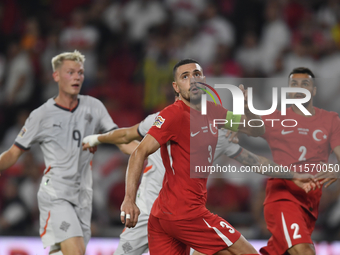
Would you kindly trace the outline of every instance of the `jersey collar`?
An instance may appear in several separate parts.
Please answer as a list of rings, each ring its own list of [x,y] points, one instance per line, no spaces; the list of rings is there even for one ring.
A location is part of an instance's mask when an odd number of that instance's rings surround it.
[[[72,113],[75,112],[75,111],[78,107],[80,103],[80,99],[78,97],[78,102],[76,106],[73,108],[72,109],[68,108],[62,106],[57,104],[58,103],[54,103],[55,106],[61,109]]]

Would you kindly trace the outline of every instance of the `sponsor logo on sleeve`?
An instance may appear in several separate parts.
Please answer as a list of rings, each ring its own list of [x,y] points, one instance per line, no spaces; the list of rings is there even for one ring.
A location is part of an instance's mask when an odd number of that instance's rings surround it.
[[[24,126],[19,133],[18,136],[20,137],[24,137],[24,136],[27,131],[27,130]]]
[[[160,116],[156,116],[158,117],[156,118],[154,123],[153,126],[155,126],[159,128],[161,128],[161,127],[165,121],[165,119],[159,115]]]

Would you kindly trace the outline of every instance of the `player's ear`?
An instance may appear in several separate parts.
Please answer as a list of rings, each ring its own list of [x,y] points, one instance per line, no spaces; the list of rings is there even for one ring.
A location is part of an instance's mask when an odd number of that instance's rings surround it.
[[[317,89],[315,85],[313,88],[312,95],[313,98],[316,94]]]
[[[53,72],[52,76],[55,82],[59,82],[59,73],[57,70]]]
[[[179,89],[176,81],[173,81],[172,84],[173,87],[176,92],[179,93]]]

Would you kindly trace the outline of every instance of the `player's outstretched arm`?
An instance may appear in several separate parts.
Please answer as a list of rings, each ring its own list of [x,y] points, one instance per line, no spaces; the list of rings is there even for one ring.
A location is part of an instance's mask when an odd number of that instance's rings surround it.
[[[340,178],[340,174],[339,170],[340,166],[340,146],[338,146],[333,149],[338,161],[337,164],[328,164],[327,169],[329,171],[324,171],[319,173],[314,177],[316,177],[316,181],[319,181],[321,185],[324,184],[325,184],[325,189]],[[326,163],[321,162],[322,164],[326,164],[327,165]]]
[[[104,134],[91,135],[87,136],[83,139],[83,150],[96,146],[102,143],[119,144],[126,144],[134,140],[140,139],[141,138],[138,132],[138,128],[139,124],[137,124],[133,126],[128,128],[119,128]]]
[[[126,178],[125,195],[124,200],[121,206],[121,219],[122,223],[126,225],[126,227],[134,227],[137,223],[139,212],[139,210],[135,203],[137,189],[140,178],[143,168],[144,161],[148,156],[156,151],[160,146],[157,140],[151,135],[147,134],[137,148],[133,152],[130,157],[126,174]],[[126,216],[126,221],[124,217],[124,216]]]
[[[2,171],[10,167],[16,163],[18,159],[24,152],[24,151],[19,149],[17,146],[13,145],[12,146],[9,150],[8,150],[4,152],[0,155],[0,171]]]
[[[135,140],[127,144],[117,144],[117,146],[121,151],[122,152],[128,155],[131,155],[135,149],[136,149],[139,144],[139,142]]]
[[[238,131],[246,134],[252,136],[257,137],[263,135],[265,132],[265,127],[263,124],[261,127],[262,122],[262,118],[258,115],[254,114],[249,110],[248,105],[247,94],[247,90],[245,90],[243,85],[241,84],[239,87],[242,91],[244,95],[244,111],[245,115],[242,115],[241,120],[240,122],[244,122],[246,124],[244,125],[239,125]],[[257,127],[252,127],[248,125],[248,120],[253,120],[251,123],[252,126],[256,126]]]
[[[251,172],[257,173],[271,177],[276,178],[288,179],[294,182],[296,185],[305,190],[306,194],[311,190],[316,188],[316,185],[313,180],[313,176],[309,174],[301,174],[289,171],[289,169],[285,169],[281,168],[283,170],[277,171],[270,171],[271,167],[280,167],[279,165],[272,161],[264,157],[256,155],[247,150],[243,148],[241,153],[237,156],[234,159],[243,164],[247,166],[253,166]]]

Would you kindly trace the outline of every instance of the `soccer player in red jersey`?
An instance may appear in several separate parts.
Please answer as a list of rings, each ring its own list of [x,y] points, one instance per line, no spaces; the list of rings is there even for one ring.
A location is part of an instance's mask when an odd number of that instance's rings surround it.
[[[289,76],[289,86],[293,88],[303,88],[309,90],[312,96],[309,102],[302,105],[312,114],[309,116],[303,114],[300,109],[293,105],[287,109],[287,113],[284,117],[278,110],[265,118],[274,119],[278,122],[284,119],[292,119],[296,121],[297,125],[293,127],[283,127],[280,125],[272,125],[272,122],[265,121],[266,125],[266,131],[262,138],[266,139],[270,147],[274,161],[278,164],[289,166],[295,171],[319,172],[322,168],[332,152],[333,151],[340,162],[340,120],[337,112],[329,112],[313,106],[313,98],[316,94],[316,88],[314,82],[314,74],[307,68],[300,67],[293,70]],[[268,242],[267,246],[262,248],[260,252],[265,255],[280,255],[284,254],[301,255],[315,255],[315,250],[311,237],[318,214],[318,208],[322,190],[320,189],[313,190],[307,194],[289,180],[279,179],[268,179],[266,190],[266,197],[264,203],[264,215],[268,228],[272,235]],[[291,93],[290,98],[302,98],[306,96],[301,93]]]
[[[139,210],[135,203],[136,192],[144,160],[149,155],[161,147],[161,154],[166,171],[162,189],[152,208],[148,226],[150,254],[188,254],[190,247],[205,254],[258,254],[254,248],[247,242],[245,238],[226,221],[222,218],[208,211],[205,206],[207,196],[206,183],[208,178],[190,178],[190,160],[199,166],[206,165],[211,165],[211,157],[213,158],[217,140],[214,132],[208,128],[214,119],[225,119],[228,111],[221,106],[208,103],[207,110],[207,115],[201,115],[201,98],[202,90],[198,88],[202,86],[195,79],[203,80],[203,70],[196,61],[188,59],[179,62],[174,68],[174,78],[173,87],[180,96],[180,100],[162,110],[156,119],[153,126],[143,140],[130,157],[126,180],[126,194],[121,208],[122,214],[122,221],[128,227],[133,227],[137,221]],[[265,132],[263,128],[246,127],[240,127],[239,131],[255,136],[261,135]],[[198,146],[189,146],[194,142]],[[207,131],[200,125],[203,124]],[[126,213],[126,223],[124,218]]]

